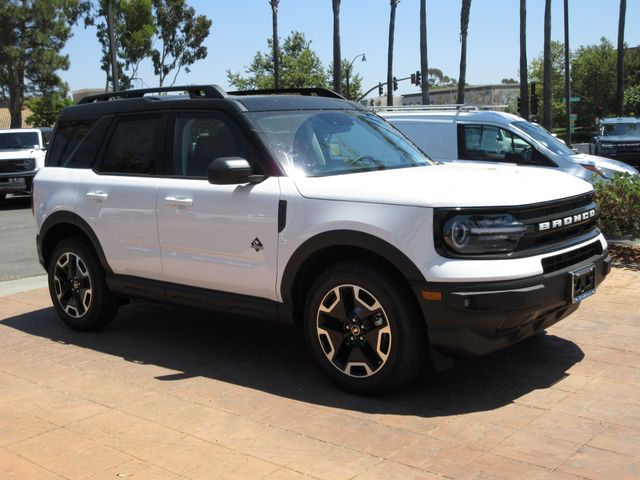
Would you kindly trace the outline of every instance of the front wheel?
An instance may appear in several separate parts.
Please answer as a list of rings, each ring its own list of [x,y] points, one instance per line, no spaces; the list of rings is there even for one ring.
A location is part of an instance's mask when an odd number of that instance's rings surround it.
[[[67,325],[76,330],[87,331],[97,330],[107,325],[114,317],[117,311],[117,306],[106,284],[102,267],[93,251],[80,238],[72,237],[60,241],[55,247],[49,260],[48,267],[48,279],[50,295],[55,309],[60,317]]]
[[[407,289],[394,273],[379,267],[372,267],[363,263],[345,262],[333,267],[321,275],[313,285],[306,311],[306,332],[314,357],[326,374],[341,387],[359,394],[374,394],[397,389],[412,380],[424,365],[427,357],[427,338],[425,325]]]

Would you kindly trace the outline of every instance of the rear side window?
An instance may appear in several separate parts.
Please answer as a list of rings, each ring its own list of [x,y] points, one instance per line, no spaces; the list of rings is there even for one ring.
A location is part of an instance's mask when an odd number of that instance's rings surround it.
[[[93,120],[82,120],[78,121],[61,121],[57,126],[51,146],[48,150],[46,161],[46,166],[64,166],[68,161],[78,145],[87,135],[91,129],[95,121]]]
[[[102,167],[98,170],[102,173],[112,173],[141,175],[158,173],[161,162],[162,141],[161,128],[163,124],[161,113],[152,115],[145,115],[125,116],[118,118],[103,159]]]

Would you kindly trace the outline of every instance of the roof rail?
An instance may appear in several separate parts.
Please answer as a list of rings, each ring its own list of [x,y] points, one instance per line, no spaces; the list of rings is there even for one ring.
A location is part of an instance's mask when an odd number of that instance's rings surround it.
[[[369,108],[373,111],[380,111],[389,112],[396,111],[400,112],[421,111],[477,111],[482,110],[487,111],[489,110],[504,111],[509,105],[481,105],[459,104],[447,104],[433,105],[435,104],[425,105],[417,104],[415,105],[387,106],[373,106]]]
[[[190,85],[188,86],[180,86],[162,87],[120,91],[88,96],[80,100],[77,104],[82,104],[114,100],[120,98],[141,98],[150,93],[183,92],[187,92],[190,98],[226,98],[226,92],[220,87],[216,85]]]
[[[228,92],[228,95],[240,96],[263,95],[291,95],[314,96],[332,98],[344,99],[346,98],[333,91],[325,88],[320,88],[315,87],[311,88],[293,88],[271,89],[248,90]]]

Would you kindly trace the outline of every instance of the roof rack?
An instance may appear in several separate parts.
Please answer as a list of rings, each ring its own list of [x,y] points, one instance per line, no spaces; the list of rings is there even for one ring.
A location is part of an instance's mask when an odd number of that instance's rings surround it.
[[[311,88],[293,88],[271,89],[248,90],[228,92],[228,95],[241,96],[264,95],[291,95],[314,96],[332,98],[345,99],[344,97],[333,91],[325,88],[318,88],[315,87]]]
[[[183,92],[187,92],[190,98],[226,98],[226,92],[220,87],[216,85],[191,85],[189,86],[180,86],[162,87],[120,91],[88,96],[82,99],[77,103],[82,104],[114,100],[120,98],[141,98],[150,93]]]
[[[434,104],[426,105],[417,104],[415,105],[387,106],[373,106],[369,108],[374,111],[380,111],[391,112],[396,111],[400,112],[421,111],[488,111],[492,110],[497,111],[504,111],[509,105],[481,105],[459,104],[444,104],[438,105]]]

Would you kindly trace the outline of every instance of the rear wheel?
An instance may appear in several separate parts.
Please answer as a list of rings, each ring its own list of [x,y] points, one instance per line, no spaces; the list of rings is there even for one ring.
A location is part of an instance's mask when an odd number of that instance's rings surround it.
[[[321,275],[313,285],[306,312],[306,331],[314,356],[326,374],[341,387],[357,393],[372,394],[397,389],[414,378],[424,365],[427,357],[427,338],[425,325],[410,295],[393,273],[381,268],[353,262],[345,262],[330,269]]]
[[[114,317],[117,311],[117,306],[106,284],[103,270],[93,250],[89,247],[80,238],[72,237],[60,241],[55,247],[49,260],[48,269],[48,278],[50,295],[54,306],[61,319],[70,327],[77,330],[88,331],[97,330],[107,325]]]

